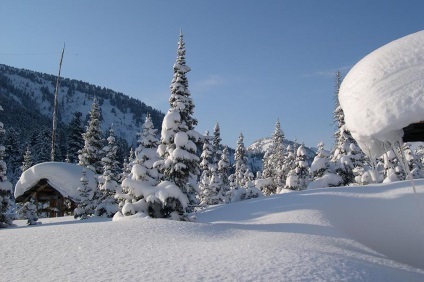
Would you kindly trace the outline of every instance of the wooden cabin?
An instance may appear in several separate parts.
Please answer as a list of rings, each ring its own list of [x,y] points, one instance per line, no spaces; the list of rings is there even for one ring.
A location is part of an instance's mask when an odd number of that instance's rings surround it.
[[[46,162],[34,166],[25,171],[21,176],[15,187],[15,196],[16,202],[24,203],[34,199],[37,210],[40,217],[55,217],[67,215],[71,215],[76,207],[79,200],[79,193],[78,188],[81,187],[81,179],[84,168],[75,164],[56,162]],[[86,177],[88,184],[92,189],[96,188],[96,174],[89,170],[86,170]]]
[[[16,202],[28,202],[32,198],[37,208],[37,213],[46,217],[57,217],[72,214],[77,205],[73,199],[64,196],[51,185],[50,184],[47,179],[42,179],[38,182],[23,194],[16,198]]]

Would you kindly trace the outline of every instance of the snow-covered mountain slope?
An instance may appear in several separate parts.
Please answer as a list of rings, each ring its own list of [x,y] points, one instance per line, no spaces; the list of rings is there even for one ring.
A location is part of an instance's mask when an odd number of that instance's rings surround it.
[[[164,115],[159,111],[152,108],[140,101],[109,89],[104,88],[80,81],[65,78],[61,78],[60,89],[58,96],[58,105],[59,103],[58,115],[59,121],[67,125],[70,122],[75,112],[80,111],[83,115],[83,119],[87,118],[94,96],[98,98],[101,107],[102,115],[101,127],[105,132],[113,123],[116,135],[125,138],[130,144],[135,142],[136,138],[136,133],[143,122],[147,113],[150,113],[156,128],[160,129],[161,123]],[[8,114],[5,116],[6,120],[1,120],[7,127],[12,126],[21,131],[19,121],[23,118],[19,117],[11,117],[9,122],[8,116],[30,114],[33,125],[38,123],[33,121],[38,119],[51,120],[52,115],[56,80],[55,76],[27,70],[18,69],[0,64],[0,101]],[[12,112],[7,109],[10,106],[14,107]],[[28,121],[24,121],[21,123],[28,123]]]
[[[265,137],[257,140],[252,143],[247,149],[248,152],[253,154],[258,153],[264,154],[272,144],[272,142],[273,142],[271,137]],[[286,149],[288,145],[299,147],[301,145],[300,144],[290,140],[284,139],[283,144]],[[310,148],[305,146],[308,158],[314,158],[316,149],[314,148]]]
[[[160,219],[145,219],[134,216],[121,221],[94,218],[84,221],[77,221],[70,217],[41,220],[42,225],[25,227],[23,221],[14,221],[18,226],[1,230],[0,234],[1,277],[11,281],[55,281],[60,280],[79,281],[234,281],[424,281],[424,227],[416,199],[408,182],[397,182],[392,184],[342,188],[329,188],[294,192],[224,205],[213,206],[198,213],[198,223],[178,222]],[[419,193],[419,201],[424,202],[424,181],[420,180],[416,182]]]
[[[264,137],[254,141],[251,145],[247,147],[247,151],[249,155],[249,163],[250,167],[253,172],[262,171],[262,160],[265,153],[272,144],[272,137]],[[315,156],[316,149],[314,148],[305,147],[307,155],[307,160],[311,163]],[[284,139],[283,144],[286,149],[288,145],[298,148],[301,145],[291,140]]]

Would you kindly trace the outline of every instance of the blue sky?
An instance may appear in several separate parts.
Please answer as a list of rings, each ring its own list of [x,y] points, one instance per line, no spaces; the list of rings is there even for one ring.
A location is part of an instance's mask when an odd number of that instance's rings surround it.
[[[187,51],[186,60],[192,70],[188,75],[191,93],[196,106],[194,115],[199,121],[198,132],[213,131],[214,123],[219,121],[223,143],[234,147],[241,131],[244,135],[246,147],[259,138],[271,135],[278,117],[286,138],[314,146],[322,139],[328,149],[334,144],[332,118],[335,71],[339,69],[344,75],[358,61],[370,52],[391,41],[424,28],[424,1],[365,1],[290,1],[212,0],[100,1],[8,1],[0,0],[1,25],[0,63],[56,75],[62,45],[67,42],[62,71],[63,76],[88,82],[122,92],[164,112],[168,110],[169,86],[172,76],[172,66],[175,61],[179,29],[183,30]]]

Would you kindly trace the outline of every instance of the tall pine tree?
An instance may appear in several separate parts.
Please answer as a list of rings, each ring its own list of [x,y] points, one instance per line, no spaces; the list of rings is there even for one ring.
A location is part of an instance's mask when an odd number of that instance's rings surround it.
[[[216,123],[214,127],[214,131],[212,145],[212,165],[216,168],[219,161],[220,161],[222,152],[222,148],[221,142],[222,140],[220,136],[220,128],[219,123]]]
[[[33,164],[32,158],[32,154],[30,150],[29,146],[27,146],[26,149],[25,153],[23,157],[23,160],[21,168],[21,173],[22,173],[32,166]]]
[[[154,127],[150,114],[148,114],[143,125],[142,133],[139,133],[138,146],[135,151],[135,159],[132,166],[133,174],[137,174],[132,177],[138,180],[147,182],[152,185],[157,185],[161,176],[158,171],[158,169],[153,166],[155,162],[159,160],[159,156],[157,152],[157,148],[159,144],[158,138],[156,137],[157,131]]]
[[[343,180],[342,185],[348,185],[355,182],[355,176],[353,170],[355,166],[350,156],[356,154],[351,152],[354,148],[354,151],[358,147],[350,132],[345,125],[343,109],[341,107],[339,103],[338,96],[342,78],[341,79],[341,74],[338,70],[336,73],[336,80],[334,98],[335,103],[334,120],[337,125],[337,129],[334,135],[335,139],[335,145],[331,153],[331,161],[334,163],[335,171]],[[352,147],[351,144],[355,144]]]
[[[228,148],[226,145],[222,151],[220,162],[219,160],[218,165],[218,172],[220,179],[221,177],[222,183],[221,192],[223,197],[226,197],[230,189],[229,188],[229,178],[228,180],[230,173],[230,165]]]
[[[86,167],[94,172],[98,174],[102,173],[101,153],[102,143],[102,131],[100,125],[100,110],[97,98],[94,98],[90,113],[90,117],[88,126],[86,127],[86,131],[82,134],[84,141],[84,146],[79,152],[79,165]]]
[[[77,163],[78,161],[78,152],[82,149],[84,145],[84,141],[83,137],[84,129],[83,124],[81,118],[83,113],[79,112],[75,112],[73,117],[69,125],[69,131],[68,135],[69,137],[67,155],[68,153],[68,158],[71,163]]]
[[[237,145],[235,153],[235,182],[236,186],[241,187],[245,186],[245,177],[244,177],[248,167],[247,166],[247,160],[246,149],[244,145],[244,137],[242,133],[241,133],[237,142]]]
[[[272,144],[269,149],[266,153],[263,160],[263,168],[264,166],[263,174],[263,178],[272,178],[272,184],[264,187],[264,191],[265,195],[269,195],[277,193],[277,186],[280,190],[284,185],[285,179],[283,179],[283,168],[285,156],[284,155],[284,149],[283,145],[284,135],[283,130],[282,132],[280,122],[281,121],[277,120],[274,132],[272,138]]]
[[[189,205],[192,207],[198,203],[197,197],[198,191],[197,184],[197,180],[199,173],[199,159],[196,154],[197,150],[196,143],[198,142],[200,134],[193,130],[197,124],[197,120],[193,118],[194,108],[194,104],[188,86],[188,81],[185,74],[191,70],[186,64],[185,55],[186,51],[182,33],[180,33],[176,62],[173,67],[174,73],[170,87],[171,95],[169,99],[170,108],[164,118],[162,126],[161,139],[161,143],[158,148],[158,153],[164,161],[156,162],[166,180],[174,182],[189,199]],[[181,214],[185,211],[177,211]]]

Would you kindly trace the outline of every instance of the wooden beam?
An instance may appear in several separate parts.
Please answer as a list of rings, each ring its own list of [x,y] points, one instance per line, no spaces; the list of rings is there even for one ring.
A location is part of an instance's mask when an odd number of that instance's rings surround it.
[[[403,140],[405,142],[415,142],[424,141],[424,121],[422,121],[420,122],[408,125],[407,127],[403,128],[404,133]]]

